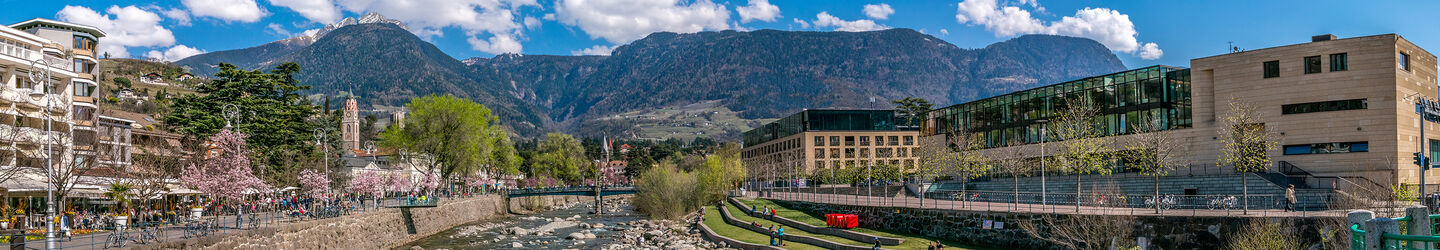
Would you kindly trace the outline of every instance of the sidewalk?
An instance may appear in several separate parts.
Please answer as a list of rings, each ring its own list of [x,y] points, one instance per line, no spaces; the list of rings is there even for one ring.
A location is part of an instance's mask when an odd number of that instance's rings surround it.
[[[1077,207],[1073,205],[1055,204],[1044,205],[1038,204],[987,202],[928,199],[921,199],[909,196],[883,197],[827,194],[821,193],[797,193],[774,191],[767,197],[759,197],[757,192],[747,192],[747,197],[829,204],[864,206],[873,207],[894,207],[949,210],[1018,213],[1057,214],[1154,216],[1230,217],[1343,217],[1348,210],[1298,211],[1287,212],[1280,209],[1252,209],[1247,212],[1239,209],[1166,209],[1157,214],[1153,208],[1086,206]]]

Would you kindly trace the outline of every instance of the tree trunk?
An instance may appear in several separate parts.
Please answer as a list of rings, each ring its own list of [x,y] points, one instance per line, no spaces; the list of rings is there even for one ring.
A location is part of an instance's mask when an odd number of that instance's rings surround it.
[[[1019,196],[1018,191],[1018,174],[1012,174],[1012,180],[1013,187],[1012,189],[1014,193],[1014,199],[1012,200],[1013,208],[1018,208]]]
[[[1081,200],[1081,192],[1082,188],[1081,183],[1081,175],[1079,171],[1076,171],[1075,175],[1076,177],[1076,189],[1074,197],[1075,201],[1075,206],[1077,214],[1080,212]]]
[[[1249,209],[1248,203],[1249,199],[1248,192],[1248,179],[1245,172],[1242,171],[1240,175],[1242,182],[1242,196],[1244,200],[1244,205],[1243,203],[1244,208],[1242,210],[1242,214],[1248,214],[1248,207]]]
[[[961,181],[962,187],[961,197],[959,197],[961,201],[962,207],[966,207],[968,204],[968,197],[967,190],[968,186],[966,184],[968,180],[967,175],[965,175],[962,171],[962,176],[956,176],[959,177]]]
[[[1160,194],[1158,184],[1158,174],[1154,175],[1152,175],[1153,185],[1154,183],[1154,189],[1155,199],[1158,201]],[[1156,213],[1160,215],[1162,211],[1161,211],[1159,206],[1156,206]]]

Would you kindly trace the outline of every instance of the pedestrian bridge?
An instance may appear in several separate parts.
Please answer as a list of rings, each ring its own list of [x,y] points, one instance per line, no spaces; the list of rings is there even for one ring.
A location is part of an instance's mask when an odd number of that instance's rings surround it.
[[[599,196],[606,196],[626,194],[635,194],[637,192],[633,186],[603,186],[597,190],[595,186],[576,186],[574,187],[537,188],[510,189],[507,194],[507,198],[538,196],[567,195],[584,196],[597,196],[597,191]]]

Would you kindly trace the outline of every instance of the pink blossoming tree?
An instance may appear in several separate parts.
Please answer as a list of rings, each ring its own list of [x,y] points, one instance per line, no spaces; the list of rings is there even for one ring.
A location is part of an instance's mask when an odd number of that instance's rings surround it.
[[[312,197],[319,197],[329,190],[330,180],[326,177],[324,173],[310,169],[306,169],[301,171],[298,177],[298,181],[300,182],[305,193]]]
[[[357,174],[350,182],[349,191],[352,192],[362,194],[369,194],[377,196],[381,195],[386,181],[383,177],[376,173],[371,171],[365,171]]]
[[[246,135],[228,130],[223,130],[210,138],[214,146],[213,151],[218,154],[201,165],[192,164],[182,170],[181,179],[185,186],[196,189],[214,198],[235,201],[243,200],[245,193],[266,193],[271,188],[252,174],[249,157],[246,153]]]

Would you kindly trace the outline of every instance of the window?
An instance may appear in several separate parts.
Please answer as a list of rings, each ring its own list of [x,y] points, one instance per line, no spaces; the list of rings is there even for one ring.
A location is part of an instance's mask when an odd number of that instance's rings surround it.
[[[1410,69],[1409,63],[1410,57],[1408,54],[1404,53],[1399,53],[1398,60],[1397,60],[1399,68],[1406,71],[1409,71]]]
[[[909,146],[914,144],[913,136],[904,136],[904,145]]]
[[[869,157],[870,150],[867,148],[861,148],[859,152],[859,157],[862,158],[869,158],[870,156]]]
[[[1271,78],[1278,77],[1280,72],[1279,65],[1279,61],[1269,61],[1263,63],[1264,78]]]
[[[823,168],[825,167],[824,162],[825,161],[815,161],[815,167],[818,168]]]
[[[815,149],[814,152],[814,157],[818,159],[819,158],[824,158],[825,156],[825,150],[823,149]]]
[[[1305,66],[1305,74],[1321,73],[1321,68],[1322,64],[1320,56],[1313,56],[1304,58]]]
[[[832,146],[839,146],[839,137],[837,136],[830,136],[829,139],[829,145]]]
[[[1338,111],[1346,110],[1367,109],[1368,104],[1366,99],[1352,99],[1348,100],[1344,100],[1317,102],[1282,105],[1282,114],[1297,114],[1317,112]]]
[[[824,146],[824,137],[822,136],[815,136],[814,139],[814,146]]]
[[[845,136],[844,138],[845,146],[854,146],[855,144],[855,137],[853,136]]]
[[[868,136],[860,136],[859,138],[860,146],[869,146],[870,144],[870,137]]]
[[[851,148],[847,149],[845,149],[845,158],[855,158],[855,149]]]
[[[883,136],[875,136],[876,146],[884,146],[885,142],[885,137]]]
[[[830,149],[830,158],[840,158],[839,149]]]
[[[1336,54],[1330,54],[1330,71],[1333,72],[1340,71],[1344,71],[1348,70],[1348,57],[1347,53],[1340,53]]]
[[[1310,144],[1288,145],[1284,146],[1284,155],[1297,155],[1320,154],[1345,153],[1358,152],[1368,152],[1368,142],[1339,142],[1335,143],[1322,143]]]
[[[888,138],[889,142],[888,146],[897,146],[898,144],[898,136],[889,136]]]

